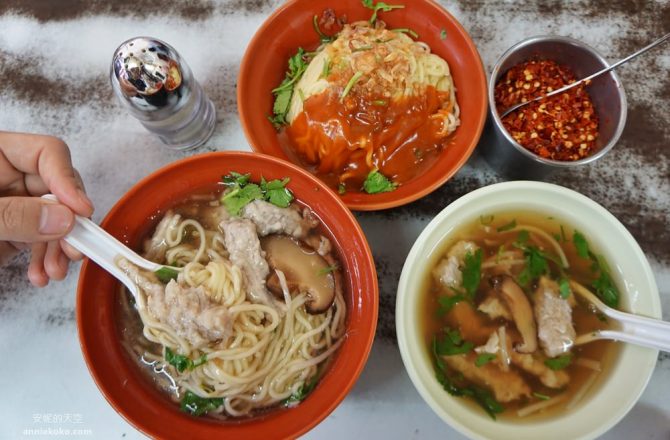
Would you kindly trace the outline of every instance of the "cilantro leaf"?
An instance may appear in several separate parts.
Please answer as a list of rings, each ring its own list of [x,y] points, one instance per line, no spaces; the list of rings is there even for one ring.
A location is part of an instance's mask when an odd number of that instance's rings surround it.
[[[216,409],[223,405],[223,398],[203,398],[198,396],[190,391],[186,391],[185,395],[181,401],[180,408],[183,411],[195,416],[200,416]]]
[[[192,370],[197,367],[207,362],[207,356],[208,355],[204,354],[197,359],[193,360],[186,356],[174,353],[169,347],[165,347],[165,359],[168,363],[176,368],[178,372],[182,372],[186,370]]]
[[[535,392],[533,392],[532,395],[541,400],[548,400],[551,398],[550,396]]]
[[[393,191],[397,186],[397,184],[391,181],[385,176],[375,169],[368,174],[364,183],[363,188],[368,194],[373,194]]]
[[[317,382],[317,375],[316,375],[308,382],[303,383],[292,395],[285,399],[282,403],[285,405],[300,402],[306,398],[313,390],[316,386]]]
[[[475,385],[463,386],[458,383],[459,380],[457,376],[450,377],[447,373],[445,364],[438,353],[438,340],[434,337],[432,345],[434,368],[437,380],[448,393],[455,396],[466,396],[471,398],[483,408],[492,419],[496,420],[496,414],[503,412],[505,408],[498,402],[488,390],[479,387]]]
[[[288,207],[291,202],[294,198],[292,192],[288,189],[286,187],[290,180],[289,178],[285,178],[282,180],[276,179],[268,182],[263,179],[261,181],[260,188],[263,193],[266,200],[276,206],[284,208]]]
[[[251,175],[250,173],[245,174],[241,174],[237,172],[233,171],[229,174],[222,177],[222,183],[227,186],[232,186],[236,185],[243,186],[249,182]]]
[[[569,296],[571,292],[568,279],[562,277],[559,281],[559,289],[560,295],[563,299],[567,299]]]
[[[520,230],[518,234],[516,242],[519,245],[523,245],[527,243],[529,239],[529,232],[526,230]]]
[[[517,224],[515,219],[514,219],[508,223],[497,228],[497,232],[503,232],[511,230],[515,228]]]
[[[301,78],[308,66],[308,59],[311,55],[307,53],[300,47],[296,53],[288,59],[288,69],[282,82],[279,86],[272,91],[275,97],[273,108],[273,115],[268,117],[275,126],[275,128],[279,128],[283,125],[287,124],[286,115],[288,111],[293,94],[295,85]]]
[[[466,253],[464,261],[464,266],[462,270],[462,278],[463,286],[467,293],[470,299],[473,299],[479,286],[481,278],[482,249],[477,249],[473,255],[470,251]]]
[[[493,222],[494,218],[494,216],[492,215],[480,215],[480,223],[485,226],[489,225]]]
[[[437,299],[439,306],[437,311],[438,317],[442,317],[447,313],[459,302],[466,300],[465,296],[461,294],[457,294],[452,296],[441,296]]]
[[[574,231],[573,236],[573,243],[579,256],[583,258],[588,258],[590,253],[588,244],[583,234],[577,231]]]
[[[383,2],[377,2],[375,5],[374,0],[361,0],[364,7],[368,8],[373,10],[373,14],[369,21],[373,25],[377,19],[377,15],[379,11],[388,12],[394,9],[399,9],[404,8],[404,5],[389,5]]]
[[[346,193],[346,185],[343,183],[339,183],[338,186],[338,194],[342,195]]]
[[[570,353],[557,357],[544,360],[544,364],[552,370],[560,370],[564,369],[570,365],[572,360],[572,356]]]
[[[339,267],[338,264],[334,264],[329,266],[328,266],[319,270],[317,273],[317,275],[323,276],[336,271]]]
[[[481,367],[486,364],[492,361],[498,357],[494,354],[490,353],[480,353],[475,360],[475,364],[477,367]]]
[[[243,207],[254,200],[263,198],[263,194],[258,184],[248,184],[243,187],[236,187],[232,188],[221,197],[221,201],[231,215],[237,216]]]
[[[458,330],[446,328],[444,333],[446,333],[442,339],[436,339],[436,353],[441,356],[449,356],[468,353],[474,348],[474,344],[468,341],[464,341]]]
[[[447,37],[447,33],[446,29],[442,29],[440,33],[440,38],[441,40],[445,40]]]
[[[159,281],[165,284],[169,283],[173,279],[177,279],[179,272],[169,267],[164,266],[154,272],[157,277],[158,277]]]

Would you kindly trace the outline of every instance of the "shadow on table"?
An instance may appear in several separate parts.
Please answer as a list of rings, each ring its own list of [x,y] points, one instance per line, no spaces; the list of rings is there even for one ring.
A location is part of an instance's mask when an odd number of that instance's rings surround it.
[[[602,438],[641,439],[665,439],[670,438],[670,414],[666,414],[657,408],[652,407],[644,403],[638,403],[626,416],[622,421],[613,428]]]

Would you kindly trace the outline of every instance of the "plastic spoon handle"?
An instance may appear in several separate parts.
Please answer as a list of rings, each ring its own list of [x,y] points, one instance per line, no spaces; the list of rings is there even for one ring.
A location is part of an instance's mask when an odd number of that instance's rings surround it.
[[[643,48],[613,64],[582,79],[546,94],[525,102],[517,104],[505,110],[500,116],[501,119],[519,108],[527,105],[533,102],[550,97],[577,86],[598,76],[608,72],[614,69],[640,55],[657,46],[670,38],[670,33],[668,33]]]
[[[150,271],[156,271],[163,266],[142,258],[103,229],[87,218],[75,215],[75,224],[72,231],[63,239],[69,244],[96,263],[125,284],[135,296],[138,292],[136,284],[116,265],[117,259],[121,257],[125,258],[137,266]],[[59,201],[54,195],[49,194],[42,197],[50,200]]]
[[[575,342],[576,346],[599,339],[612,339],[652,348],[668,352],[670,352],[670,322],[650,318],[623,312],[611,308],[598,299],[595,295],[583,286],[571,280],[570,285],[573,291],[591,303],[600,311],[608,317],[618,321],[622,326],[620,330],[602,330],[578,336]]]

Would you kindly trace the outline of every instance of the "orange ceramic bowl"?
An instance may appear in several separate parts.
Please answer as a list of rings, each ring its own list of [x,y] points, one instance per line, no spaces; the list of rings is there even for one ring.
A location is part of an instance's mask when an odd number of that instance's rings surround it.
[[[471,155],[482,133],[487,111],[487,90],[485,74],[478,51],[467,33],[454,17],[435,2],[428,0],[401,1],[386,2],[389,4],[404,4],[406,8],[380,14],[380,18],[391,28],[410,28],[419,34],[419,40],[428,44],[433,52],[445,59],[449,64],[456,88],[461,114],[461,125],[452,136],[452,141],[428,170],[391,192],[371,195],[360,192],[347,193],[341,196],[346,205],[355,210],[377,210],[395,207],[411,202],[432,192],[452,177]],[[362,6],[361,0],[289,0],[269,17],[256,33],[246,50],[239,72],[237,94],[239,115],[247,138],[253,150],[289,160],[279,143],[277,132],[267,118],[271,114],[274,99],[271,92],[284,78],[288,60],[299,48],[312,49],[318,44],[318,37],[313,28],[312,19],[325,9],[332,8],[338,16],[346,15],[348,22],[369,19],[373,11]]]
[[[139,182],[125,194],[104,219],[101,226],[111,234],[136,250],[142,238],[152,230],[162,213],[173,204],[199,189],[210,187],[231,171],[250,172],[253,180],[290,177],[289,187],[298,199],[311,208],[329,232],[338,251],[345,275],[348,329],[345,340],[327,371],[313,392],[297,408],[276,410],[260,417],[236,422],[220,422],[191,416],[183,412],[151,383],[120,344],[120,326],[117,321],[117,295],[124,294],[118,281],[94,263],[87,261],[82,265],[78,288],[76,312],[81,347],[90,372],[102,393],[115,410],[140,431],[153,438],[282,438],[293,438],[303,434],[323,420],[344,398],[357,379],[367,359],[376,328],[378,305],[378,287],[373,259],[364,234],[350,212],[337,195],[310,174],[292,164],[269,156],[240,152],[220,152],[194,156],[174,163],[159,170]]]

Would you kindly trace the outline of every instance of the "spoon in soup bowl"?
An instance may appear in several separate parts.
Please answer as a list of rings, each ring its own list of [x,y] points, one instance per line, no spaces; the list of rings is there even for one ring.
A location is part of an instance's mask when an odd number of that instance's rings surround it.
[[[139,268],[156,273],[173,273],[181,271],[181,268],[166,266],[152,262],[142,257],[133,251],[92,221],[84,217],[75,214],[75,223],[73,229],[63,238],[67,243],[92,260],[124,284],[137,301],[139,294],[139,289],[137,285],[117,264],[119,259],[124,258]],[[48,193],[41,198],[58,202],[56,196]]]
[[[668,352],[670,352],[670,322],[663,321],[618,311],[606,305],[586,287],[571,279],[570,286],[573,291],[590,303],[599,311],[620,324],[620,330],[598,330],[577,336],[573,345],[580,345],[603,339],[621,341]]]

